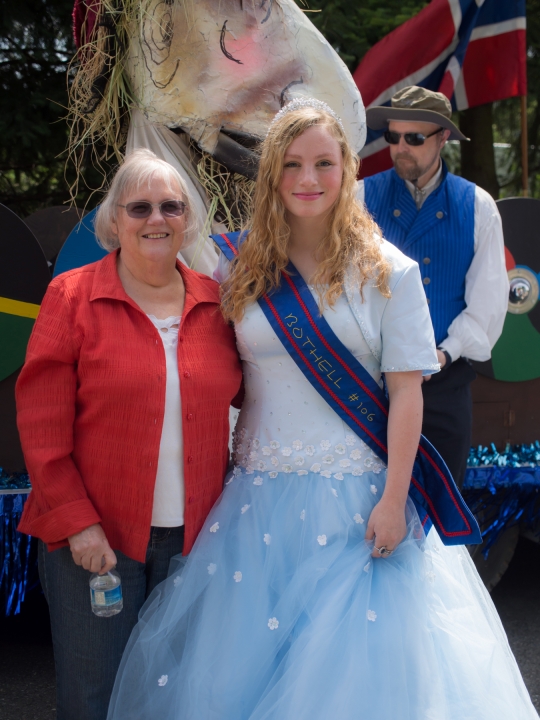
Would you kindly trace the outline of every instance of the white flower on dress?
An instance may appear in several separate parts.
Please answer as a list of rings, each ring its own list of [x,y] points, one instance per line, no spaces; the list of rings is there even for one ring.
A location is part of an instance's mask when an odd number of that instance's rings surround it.
[[[373,466],[372,470],[375,474],[379,474],[383,468],[383,465],[379,464],[380,463],[375,463]]]
[[[214,563],[210,563],[207,567],[208,574],[210,575],[214,575],[217,569],[217,565]]]
[[[271,449],[274,450],[279,449],[280,445],[281,444],[277,441],[270,441],[270,443],[269,444]]]
[[[291,473],[293,469],[291,465],[289,464],[286,464],[282,465],[282,471],[285,473]]]
[[[330,478],[332,475],[331,471],[329,470],[322,470],[320,473],[320,475],[326,478]]]
[[[279,626],[279,621],[274,617],[268,620],[268,626],[270,630],[274,630],[278,628]]]
[[[252,450],[249,455],[249,459],[252,461],[256,460],[258,457],[258,453],[256,450]]]
[[[365,467],[369,468],[373,466],[374,462],[374,458],[371,456],[369,456],[365,458],[364,463]]]
[[[346,445],[351,446],[355,444],[357,440],[356,436],[351,434],[347,434],[345,437],[345,441]]]
[[[267,467],[265,462],[261,460],[256,464],[256,468],[258,471],[262,471],[266,470],[266,466]]]
[[[241,509],[241,514],[244,514],[250,508],[250,504],[245,504]]]
[[[178,587],[180,585],[181,581],[181,577],[179,575],[174,578],[173,583],[174,587]]]
[[[267,533],[265,533],[263,537],[264,542],[266,545],[270,545],[271,543],[271,535]]]
[[[376,612],[372,610],[368,610],[367,613],[367,617],[368,621],[375,622],[376,618],[377,620],[377,616]]]
[[[308,475],[308,471],[306,470],[298,470],[297,473],[298,476]]]
[[[290,447],[284,447],[281,452],[282,452],[282,455],[289,457],[292,453],[292,448]]]
[[[320,472],[321,468],[321,466],[319,463],[315,463],[310,467],[310,471],[316,473]]]
[[[269,446],[264,446],[263,445],[262,450],[263,455],[267,456],[271,455],[272,450],[271,449]]]
[[[258,438],[254,438],[253,441],[253,448],[256,450],[258,450],[260,446],[260,441]]]
[[[240,475],[241,475],[242,471],[240,467],[236,466],[233,470],[233,474],[236,478],[237,477]]]
[[[278,474],[276,471],[272,471],[270,472],[269,473],[269,477],[272,478],[276,478]]]
[[[371,562],[368,562],[363,568],[366,573],[369,571],[371,564]]]
[[[351,451],[351,452],[349,456],[352,460],[358,460],[362,457],[362,453],[360,449],[356,448]]]
[[[363,524],[364,522],[364,520],[362,516],[358,513],[357,513],[353,516],[353,520],[358,524]]]
[[[320,447],[321,447],[323,451],[325,451],[329,449],[331,445],[330,441],[326,440],[324,440],[320,442]]]
[[[333,495],[337,498],[338,496],[337,490],[333,488],[331,488],[331,491]]]
[[[324,456],[323,455],[322,462],[325,464],[329,464],[333,463],[334,459],[334,456],[329,454],[328,454]]]
[[[254,469],[253,466],[249,465],[245,468],[245,474],[252,474],[254,473]]]
[[[306,513],[305,509],[303,509],[300,514],[300,518],[303,522],[305,519]]]
[[[295,465],[299,466],[303,466],[305,462],[305,458],[303,456],[299,456],[295,458]]]
[[[351,461],[347,459],[343,459],[339,461],[340,468],[341,467],[345,468],[350,467],[351,463]]]
[[[333,476],[334,478],[340,481],[342,481],[344,478],[343,474],[340,472],[333,474]]]
[[[323,534],[324,535],[320,535],[317,537],[317,541],[320,546],[325,546],[327,543],[327,536]]]
[[[378,491],[377,487],[375,485],[371,484],[370,486],[370,490],[372,494],[376,495]]]
[[[334,449],[337,454],[341,455],[345,454],[346,450],[346,447],[342,444],[337,444]]]
[[[355,466],[352,471],[352,475],[355,476],[360,476],[362,475],[364,471],[361,467],[357,466]]]
[[[303,442],[302,441],[297,439],[293,441],[292,446],[295,451],[299,451],[301,450],[303,446]]]
[[[434,572],[432,571],[430,571],[426,573],[426,580],[427,578],[429,582],[433,583],[435,579],[436,576]]]
[[[244,466],[248,465],[249,459],[246,453],[242,458],[241,460],[241,464]]]
[[[309,456],[313,456],[315,453],[315,447],[312,445],[307,445],[305,448],[305,453]]]
[[[159,686],[162,687],[166,685],[168,681],[168,675],[163,674],[157,681]]]
[[[257,486],[261,486],[263,483],[263,478],[260,476],[258,476],[254,479],[253,484]]]
[[[216,522],[209,528],[210,532],[215,533],[219,528],[219,522]]]
[[[240,571],[236,571],[233,576],[234,581],[238,583],[239,582],[241,582],[242,578],[242,572]]]
[[[277,466],[279,463],[278,457],[272,456],[270,461],[273,466]]]

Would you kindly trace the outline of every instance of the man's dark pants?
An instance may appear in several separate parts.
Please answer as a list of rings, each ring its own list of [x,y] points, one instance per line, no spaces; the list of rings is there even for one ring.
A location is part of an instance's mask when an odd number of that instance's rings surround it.
[[[90,573],[74,563],[68,547],[49,553],[44,543],[39,543],[39,570],[42,587],[49,606],[57,680],[57,720],[105,720],[111,693],[122,655],[143,603],[155,587],[167,577],[170,559],[183,551],[184,526],[176,528],[152,528],[145,564],[138,562],[117,551],[117,570],[121,578],[123,594],[123,611],[112,617],[98,617],[91,612],[89,583]]]
[[[424,412],[422,432],[438,451],[445,461],[457,485],[461,489],[464,482],[467,461],[472,439],[472,398],[470,385],[476,375],[470,364],[461,357],[446,369],[432,376],[430,381],[423,383]]]

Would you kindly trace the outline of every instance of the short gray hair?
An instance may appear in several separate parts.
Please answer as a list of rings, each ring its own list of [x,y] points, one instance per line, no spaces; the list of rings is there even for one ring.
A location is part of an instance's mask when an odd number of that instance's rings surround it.
[[[154,153],[147,149],[138,149],[128,155],[117,171],[104,198],[97,211],[94,223],[95,233],[99,244],[106,250],[110,252],[120,247],[120,243],[112,228],[112,224],[116,219],[116,210],[118,205],[127,193],[140,188],[145,185],[150,186],[153,179],[157,177],[165,180],[170,191],[174,193],[179,189],[186,206],[186,214],[187,222],[184,237],[183,247],[192,243],[197,237],[197,220],[193,208],[193,203],[185,182],[175,167],[160,158]]]

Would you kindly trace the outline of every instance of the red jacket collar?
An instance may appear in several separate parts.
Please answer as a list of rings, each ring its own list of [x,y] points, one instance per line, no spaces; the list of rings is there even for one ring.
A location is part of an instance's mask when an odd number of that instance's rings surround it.
[[[117,271],[117,258],[120,250],[113,251],[96,263],[95,271],[90,301],[103,298],[120,300],[128,303],[140,310],[134,301],[128,296],[123,287]],[[198,303],[206,302],[220,304],[219,289],[218,284],[210,278],[187,267],[177,259],[176,264],[184,282],[186,290],[186,297],[184,315]]]

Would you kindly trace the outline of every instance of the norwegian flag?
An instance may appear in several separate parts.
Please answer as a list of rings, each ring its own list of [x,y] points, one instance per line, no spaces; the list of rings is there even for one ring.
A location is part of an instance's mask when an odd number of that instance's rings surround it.
[[[527,93],[526,68],[526,25],[525,0],[433,0],[420,13],[385,37],[364,56],[353,77],[361,93],[366,107],[388,105],[395,92],[406,86],[416,85],[444,93],[451,101],[453,108],[459,110]],[[392,167],[388,147],[381,131],[368,130],[367,142],[362,152],[362,178]]]

